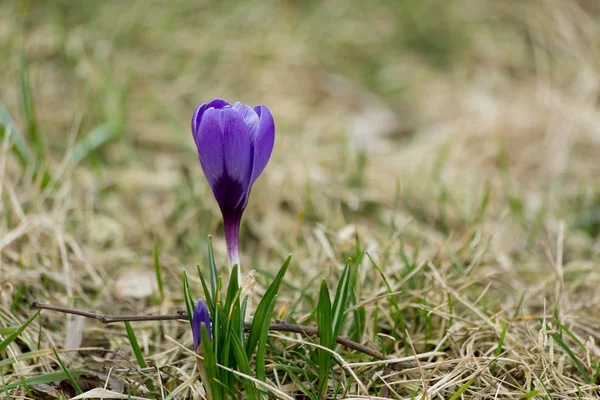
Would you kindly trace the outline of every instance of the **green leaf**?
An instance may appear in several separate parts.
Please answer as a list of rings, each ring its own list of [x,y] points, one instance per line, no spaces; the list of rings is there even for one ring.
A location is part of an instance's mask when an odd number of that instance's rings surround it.
[[[337,288],[332,311],[332,326],[333,330],[332,339],[332,343],[328,347],[333,349],[337,337],[340,333],[344,323],[345,310],[349,294],[349,288],[351,273],[351,265],[349,259],[340,277],[340,281]]]
[[[391,307],[395,312],[395,316],[394,321],[399,327],[403,335],[407,334],[406,333],[406,325],[402,313],[398,304],[397,297],[393,295],[393,290],[381,268],[379,266],[372,258],[367,252],[368,258],[379,273],[383,280],[387,290],[388,294],[391,294],[388,297]],[[405,340],[404,348],[406,356],[408,354],[408,345]]]
[[[13,333],[19,328],[11,327],[7,327],[5,328],[0,328],[0,335],[8,335]]]
[[[4,350],[20,335],[35,318],[39,315],[41,310],[39,310],[32,316],[22,325],[15,331],[12,333],[1,342],[0,343],[0,353]]]
[[[238,285],[239,280],[238,278],[239,272],[239,268],[237,264],[233,268],[229,283],[225,304],[225,311],[228,316],[231,313],[233,304],[237,298],[238,300],[241,290]]]
[[[242,373],[247,375],[252,376],[252,371],[250,365],[249,360],[244,350],[243,345],[241,341],[236,332],[231,331],[230,334],[232,342],[232,346],[234,355],[237,362],[238,370]],[[250,399],[258,399],[259,397],[256,392],[255,384],[251,381],[242,377],[238,377],[238,379],[241,383],[246,391],[245,395]]]
[[[6,383],[4,379],[4,374],[0,374],[1,383],[3,388],[4,388],[4,392],[5,394],[6,400],[11,400],[11,397],[9,393],[7,388],[6,387]]]
[[[164,299],[164,289],[161,270],[161,266],[159,256],[159,251],[158,244],[155,242],[153,246],[153,255],[154,267],[159,291],[161,300]]]
[[[204,374],[208,381],[203,383],[209,398],[217,400],[222,398],[221,393],[222,391],[220,385],[216,384],[215,379],[218,373],[215,353],[205,325],[202,323],[201,330],[201,344],[204,360],[200,367],[204,369],[205,374]]]
[[[190,292],[189,284],[186,272],[184,269],[183,274],[184,297],[184,299],[188,315],[188,319],[191,327],[192,321],[193,313],[195,306],[193,298]]]
[[[5,386],[4,387],[5,390],[10,390],[21,387],[42,384],[60,381],[70,378],[64,371],[62,372],[56,372],[35,376],[29,377],[21,381],[12,383]],[[70,370],[69,373],[72,377],[77,377],[83,375],[90,373],[89,372],[78,370]]]
[[[291,259],[291,254],[286,260],[274,280],[269,287],[260,302],[258,306],[252,322],[252,325],[248,336],[248,340],[246,348],[246,354],[250,358],[257,346],[262,332],[268,329],[273,311],[274,303],[273,301],[279,290],[280,285],[290,263]]]
[[[497,347],[495,353],[496,357],[499,357],[502,352],[503,342],[504,342],[508,324],[506,322],[502,322],[502,330],[499,339]],[[492,366],[492,372],[496,371],[495,370],[496,365],[495,362]]]
[[[181,384],[170,393],[164,400],[170,400],[174,399],[181,398],[176,396],[178,396],[186,389],[196,382],[197,378],[198,377],[192,377],[186,381]]]
[[[269,287],[265,295],[257,307],[257,312],[253,321],[251,329],[251,333],[253,333],[257,316],[263,323],[255,328],[258,329],[258,345],[256,349],[256,374],[257,378],[264,381],[265,379],[265,357],[267,340],[269,331],[269,327],[273,313],[279,288],[289,265],[292,256],[289,256],[281,268],[274,280]],[[249,336],[249,344],[251,339]]]
[[[218,285],[218,279],[219,273],[215,262],[213,249],[212,242],[212,238],[209,234],[208,241],[208,254],[210,270],[211,285],[212,291],[212,298],[217,302],[216,296]]]
[[[17,355],[14,357],[8,358],[0,361],[0,367],[8,366],[18,361],[22,361],[29,360],[43,356],[45,356],[53,353],[52,349],[44,349],[40,350],[32,351]]]
[[[58,362],[61,367],[74,388],[78,394],[82,394],[83,392],[75,380],[73,376],[62,361],[57,352],[55,348],[53,348],[54,354]]]
[[[147,364],[141,349],[134,332],[133,328],[129,322],[125,322],[125,328],[127,331],[127,337],[129,340],[130,345],[131,343],[131,348],[140,368],[148,368],[148,364]],[[154,384],[151,379],[147,379],[146,384],[150,390],[154,390]]]
[[[300,368],[293,366],[282,364],[275,364],[274,367],[280,370],[288,373],[288,376],[290,376],[298,386],[303,393],[311,400],[317,400],[318,398],[314,391],[310,390],[308,386],[304,383],[312,381],[311,380],[306,369]],[[302,376],[306,379],[303,382],[296,374],[304,375]]]
[[[563,340],[561,336],[557,333],[550,333],[550,335],[555,341],[567,354],[571,358],[575,365],[577,369],[586,382],[587,383],[591,383],[590,377],[583,363],[579,360],[568,346]],[[545,329],[549,329],[548,325]]]
[[[147,364],[144,358],[142,353],[134,331],[130,323],[125,321],[125,325],[129,341],[139,366],[142,368],[147,368]]]
[[[36,159],[36,171],[44,163],[45,155],[45,147],[42,135],[40,135],[36,118],[34,105],[31,94],[31,89],[29,81],[27,61],[23,52],[21,56],[20,83],[20,95],[24,120],[27,126],[27,130],[28,134],[31,139],[35,151]]]
[[[207,306],[212,316],[214,313],[215,301],[212,296],[212,294],[209,290],[203,275],[200,269],[200,265],[198,263],[197,266],[197,272],[202,284],[203,290],[205,297]]]
[[[467,381],[464,385],[460,387],[458,391],[449,399],[451,400],[455,400],[459,398],[470,386],[476,379],[478,376],[478,374],[475,374],[472,378]]]
[[[95,127],[83,138],[78,141],[74,146],[71,154],[70,163],[73,165],[77,165],[91,154],[95,152],[104,145],[114,138],[118,136],[118,132],[112,128],[110,124],[106,123]]]
[[[29,160],[30,154],[27,142],[21,131],[18,128],[16,123],[2,101],[0,99],[0,125],[4,128],[0,130],[0,138],[4,139],[5,135],[10,135],[10,138],[13,143],[13,152],[23,167],[27,167],[27,165],[31,164]]]
[[[524,394],[518,399],[523,400],[524,400],[532,398],[536,396],[540,393],[540,390],[536,389]]]
[[[324,279],[321,284],[318,307],[317,308],[317,323],[319,334],[319,344],[329,349],[332,347],[333,341],[333,324],[331,302],[327,285]],[[331,368],[331,353],[324,349],[318,349],[319,371],[319,394],[322,399],[327,391],[328,376]]]

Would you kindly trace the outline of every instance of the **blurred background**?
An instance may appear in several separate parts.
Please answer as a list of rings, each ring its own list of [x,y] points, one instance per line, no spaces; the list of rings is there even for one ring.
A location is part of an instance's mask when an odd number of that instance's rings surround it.
[[[205,260],[207,234],[213,234],[219,258],[226,260],[219,212],[200,169],[189,126],[194,107],[215,97],[270,107],[276,121],[277,139],[271,162],[253,189],[242,232],[242,264],[269,275],[291,251],[296,259],[289,276],[303,284],[338,268],[346,256],[354,254],[356,236],[375,258],[394,266],[400,255],[386,252],[401,235],[404,245],[422,261],[434,256],[444,245],[454,246],[457,258],[471,259],[466,240],[477,231],[489,240],[488,264],[512,273],[520,258],[547,261],[547,248],[554,249],[561,224],[566,225],[565,259],[599,259],[600,205],[600,47],[600,2],[583,0],[505,1],[290,1],[66,1],[4,0],[0,5],[0,116],[6,129],[29,144],[25,160],[4,147],[2,208],[2,278],[8,281],[54,276],[59,287],[66,272],[75,283],[65,292],[82,299],[102,281],[110,285],[94,295],[99,299],[130,296],[139,288],[142,299],[154,291],[132,281],[148,273],[148,286],[153,283],[152,252],[156,243],[166,276],[177,289],[180,269]],[[35,168],[50,171],[50,185],[42,185]]]

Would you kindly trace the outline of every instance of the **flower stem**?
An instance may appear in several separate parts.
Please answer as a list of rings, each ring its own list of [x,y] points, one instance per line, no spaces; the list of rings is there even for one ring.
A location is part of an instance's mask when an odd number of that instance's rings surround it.
[[[228,217],[224,217],[224,226],[226,243],[228,252],[229,265],[229,269],[230,277],[233,270],[234,265],[238,264],[238,283],[242,284],[241,283],[241,277],[239,249],[239,233],[240,229],[241,215],[240,216]]]

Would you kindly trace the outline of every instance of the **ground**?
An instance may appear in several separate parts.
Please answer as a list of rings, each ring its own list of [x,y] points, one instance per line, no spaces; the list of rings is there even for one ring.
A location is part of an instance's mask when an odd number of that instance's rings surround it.
[[[182,271],[186,269],[194,298],[203,296],[195,264],[208,274],[207,236],[212,235],[217,263],[225,272],[227,259],[220,212],[201,171],[189,126],[196,106],[215,97],[268,106],[276,121],[276,142],[271,161],[253,188],[242,225],[242,274],[253,274],[249,318],[289,253],[293,256],[276,300],[274,318],[316,326],[316,309],[323,278],[333,295],[348,257],[357,274],[341,334],[392,357],[415,363],[412,368],[395,367],[340,345],[326,395],[332,398],[422,398],[427,399],[598,398],[600,387],[600,185],[600,8],[595,1],[551,0],[533,2],[480,0],[402,2],[288,1],[207,2],[154,0],[87,2],[6,0],[0,4],[0,123],[3,127],[0,155],[0,398],[58,398],[75,392],[63,370],[91,370],[86,388],[101,387],[145,398],[166,398],[179,387],[177,398],[192,398],[204,392],[191,349],[192,334],[186,321],[131,323],[141,350],[135,351],[124,325],[102,323],[44,310],[19,335],[17,331],[35,312],[32,300],[107,314],[165,314],[185,310]],[[318,398],[318,340],[298,334],[272,332],[267,346],[265,383],[281,397]]]

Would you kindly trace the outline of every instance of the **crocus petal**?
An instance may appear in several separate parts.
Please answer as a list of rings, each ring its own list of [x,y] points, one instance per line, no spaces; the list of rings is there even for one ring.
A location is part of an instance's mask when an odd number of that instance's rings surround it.
[[[191,127],[193,135],[195,137],[197,130],[198,126],[199,126],[204,113],[207,107],[207,104],[203,103],[195,110],[191,123],[192,123]]]
[[[210,101],[208,104],[204,103],[202,104],[196,109],[192,119],[192,131],[194,135],[197,130],[199,126],[204,113],[208,108],[221,109],[231,104],[226,101],[218,98]]]
[[[257,133],[253,138],[253,146],[254,148],[252,177],[250,183],[251,186],[265,168],[270,158],[274,146],[275,134],[275,126],[273,118],[268,108],[263,105],[254,106],[254,110],[259,117],[259,121]]]
[[[206,327],[207,332],[210,339],[211,337],[211,324],[209,312],[207,307],[203,300],[199,299],[195,307],[192,318],[192,332],[194,344],[194,350],[196,351],[198,347],[201,343],[201,327],[203,323]]]
[[[194,133],[194,138],[197,148],[201,165],[210,186],[212,189],[222,177],[224,173],[224,149],[222,129],[222,111],[211,108],[205,111],[197,130]]]
[[[259,117],[255,110],[248,106],[237,102],[231,107],[236,110],[241,117],[248,128],[248,133],[252,139],[257,135],[259,124]]]
[[[248,128],[240,114],[232,108],[226,108],[221,111],[223,114],[223,127],[224,159],[226,172],[233,181],[240,182],[244,187],[249,187],[252,170],[253,156],[252,141],[248,133]]]

